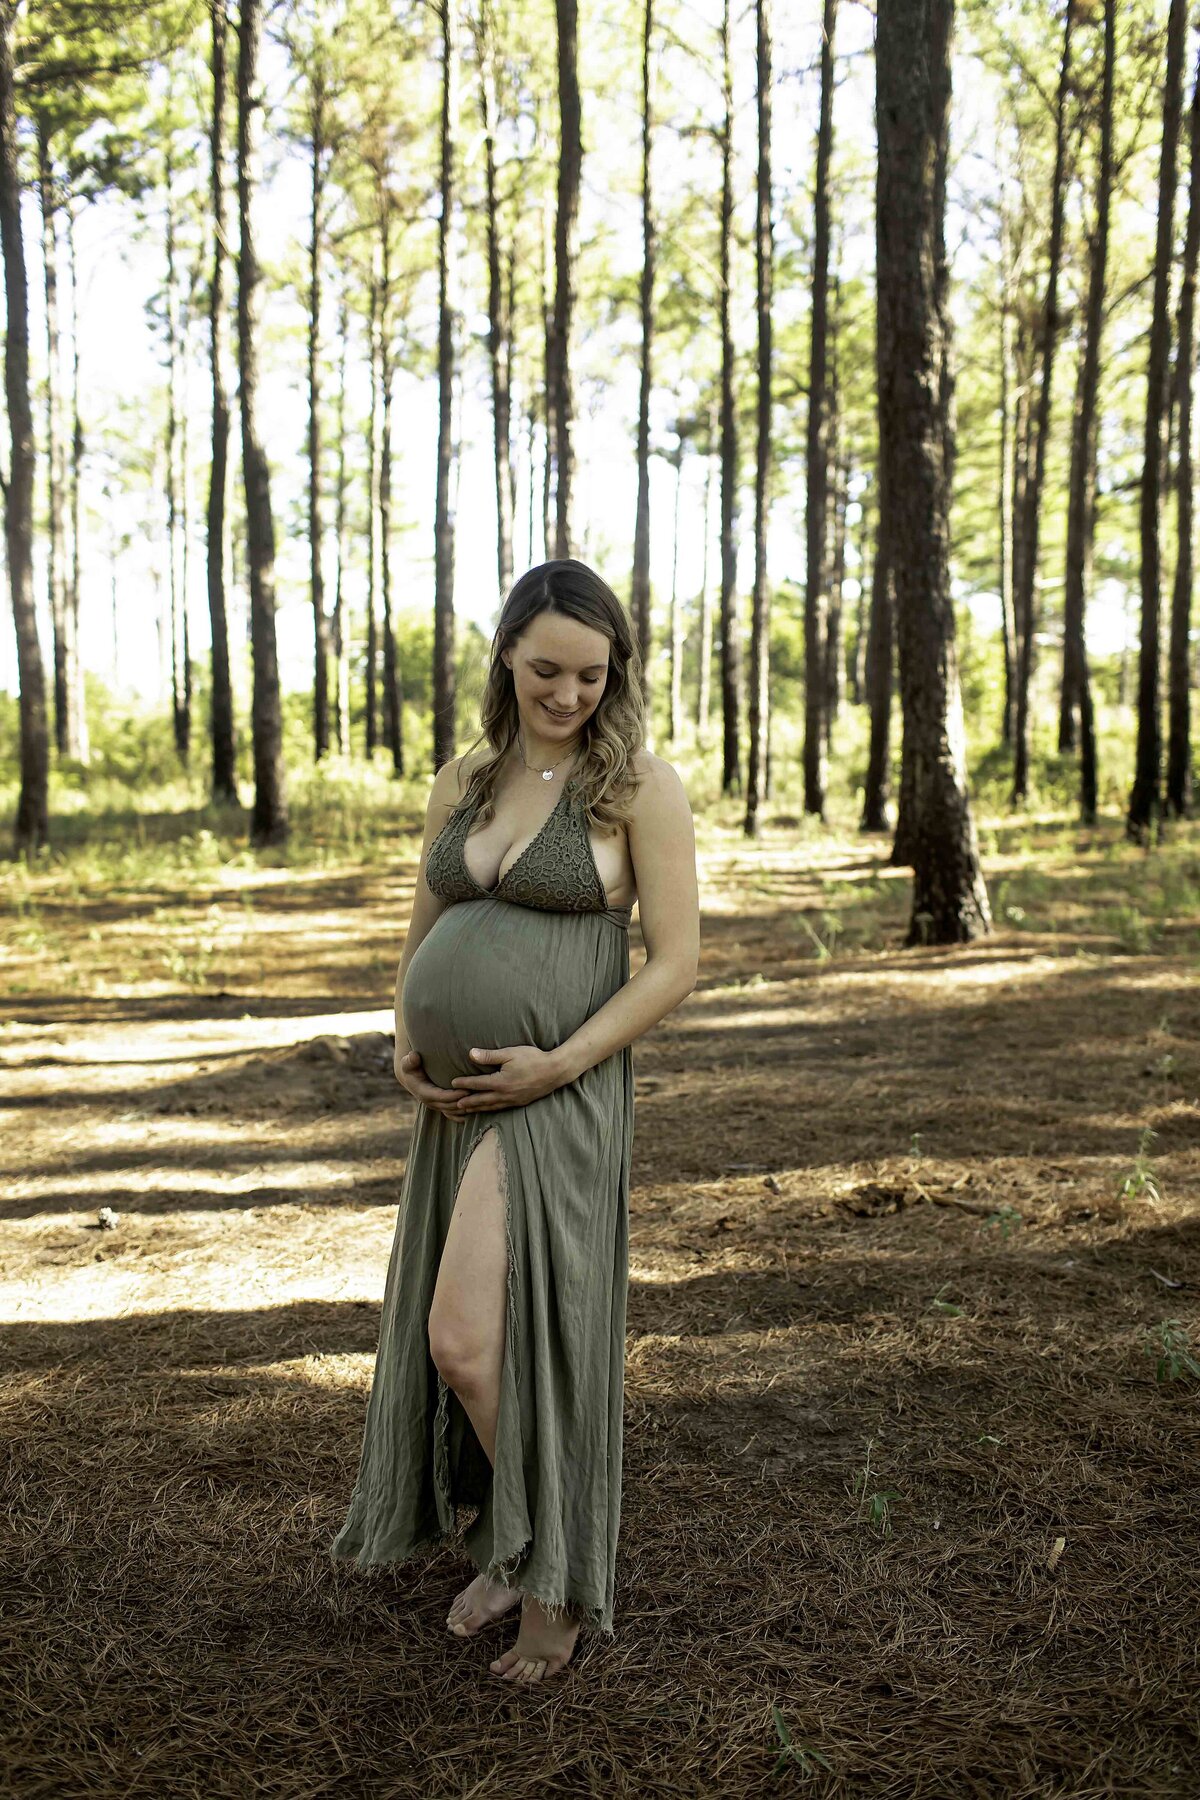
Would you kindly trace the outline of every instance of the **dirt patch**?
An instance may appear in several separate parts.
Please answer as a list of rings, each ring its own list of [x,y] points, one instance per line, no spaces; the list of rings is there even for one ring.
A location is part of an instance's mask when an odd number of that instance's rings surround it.
[[[15,995],[0,1040],[3,1098],[5,1550],[3,1792],[117,1800],[327,1796],[747,1795],[765,1790],[789,1734],[781,1785],[872,1799],[1197,1795],[1200,1382],[1155,1377],[1165,1345],[1200,1338],[1200,994],[1191,926],[1129,949],[1103,920],[1113,862],[1084,853],[1052,895],[1053,931],[1005,930],[960,951],[897,949],[908,885],[876,846],[785,846],[777,833],[764,846],[705,853],[703,980],[685,1005],[638,1045],[627,1352],[625,1470],[615,1644],[583,1640],[566,1677],[517,1691],[487,1674],[512,1620],[464,1645],[442,1623],[468,1565],[447,1551],[412,1569],[363,1572],[327,1561],[352,1486],[412,1107],[391,1076],[391,991],[412,871],[340,868],[62,897],[52,871],[5,959]]]

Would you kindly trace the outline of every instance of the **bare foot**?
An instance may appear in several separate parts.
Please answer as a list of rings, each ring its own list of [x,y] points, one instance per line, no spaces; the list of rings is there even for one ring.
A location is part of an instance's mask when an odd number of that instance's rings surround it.
[[[543,1607],[531,1597],[526,1597],[522,1606],[521,1623],[515,1646],[490,1663],[491,1670],[503,1679],[516,1682],[538,1682],[564,1668],[571,1656],[580,1627],[578,1622],[549,1617]]]
[[[454,1599],[447,1616],[447,1626],[452,1633],[461,1637],[473,1636],[484,1626],[500,1617],[520,1600],[522,1591],[515,1587],[506,1587],[502,1583],[489,1581],[486,1574],[481,1573]]]

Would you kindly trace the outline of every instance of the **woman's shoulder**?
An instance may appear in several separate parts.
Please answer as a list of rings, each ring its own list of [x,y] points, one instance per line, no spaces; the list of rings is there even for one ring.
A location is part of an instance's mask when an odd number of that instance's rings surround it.
[[[665,790],[682,789],[682,779],[673,764],[642,747],[630,759],[630,768],[638,783],[639,793],[644,789],[651,793],[661,793]]]
[[[490,749],[485,746],[481,749],[469,750],[442,763],[435,774],[433,792],[440,801],[452,807],[464,797],[472,771],[481,763],[489,759],[491,755]]]

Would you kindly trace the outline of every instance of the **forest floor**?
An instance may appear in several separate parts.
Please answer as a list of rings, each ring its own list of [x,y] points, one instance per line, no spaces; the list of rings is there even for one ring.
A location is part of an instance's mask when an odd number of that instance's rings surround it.
[[[411,823],[386,854],[285,864],[225,856],[194,818],[142,823],[106,862],[75,845],[46,866],[4,873],[1,1417],[6,1461],[0,1794],[63,1800],[307,1800],[311,1797],[743,1796],[767,1792],[957,1800],[1200,1795],[1200,1378],[1200,1211],[1200,829],[1148,854],[1124,844],[1116,817],[1089,833],[1056,819],[990,829],[984,858],[997,928],[963,949],[902,949],[911,885],[880,839],[812,830],[776,805],[752,845],[728,822],[701,822],[702,979],[683,1006],[637,1044],[624,1485],[614,1642],[583,1636],[567,1672],[537,1687],[512,1687],[487,1669],[516,1630],[513,1615],[471,1641],[449,1636],[443,1617],[471,1570],[452,1548],[415,1570],[332,1564],[327,1555],[354,1483],[398,1192],[415,1109],[391,1074],[391,991],[416,869]]]

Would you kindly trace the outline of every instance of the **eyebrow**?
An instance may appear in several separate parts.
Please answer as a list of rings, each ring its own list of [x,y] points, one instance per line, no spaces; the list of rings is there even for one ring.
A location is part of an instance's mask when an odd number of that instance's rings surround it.
[[[553,668],[557,669],[559,666],[552,659],[542,656],[533,656],[531,661],[547,663]],[[608,666],[603,663],[595,663],[580,671],[582,673],[587,673],[593,670],[600,670]]]

